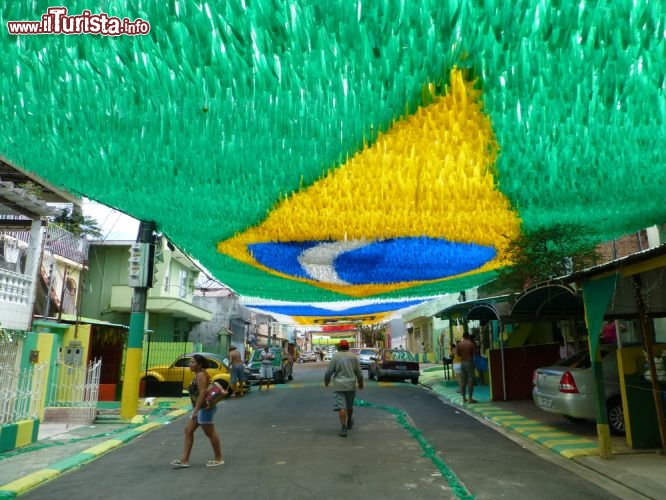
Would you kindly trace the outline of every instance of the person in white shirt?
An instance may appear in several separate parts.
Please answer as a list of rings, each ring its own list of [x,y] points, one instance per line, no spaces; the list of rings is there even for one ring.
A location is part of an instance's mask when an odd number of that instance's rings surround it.
[[[266,382],[266,390],[270,390],[270,383],[273,378],[273,361],[275,357],[273,353],[266,345],[261,353],[261,365],[260,370],[259,391],[261,391],[262,385],[265,380]]]

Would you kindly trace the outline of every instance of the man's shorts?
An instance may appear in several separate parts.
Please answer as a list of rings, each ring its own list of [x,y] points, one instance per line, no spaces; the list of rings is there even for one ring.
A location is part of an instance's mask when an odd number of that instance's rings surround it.
[[[335,391],[335,401],[334,411],[338,411],[341,409],[351,410],[353,407],[355,396],[356,391]]]
[[[475,371],[475,369],[472,361],[463,361],[461,364],[461,384],[466,385],[473,383]]]
[[[199,425],[213,424],[213,418],[218,407],[213,407],[212,409],[200,408],[197,414],[197,421]]]
[[[231,371],[230,376],[232,385],[236,384],[239,380],[244,381],[246,380],[245,375],[245,369],[244,365],[241,364],[237,365],[231,365]]]
[[[273,377],[273,368],[272,364],[270,365],[263,365],[263,363],[260,367],[260,378],[263,379],[272,379]]]

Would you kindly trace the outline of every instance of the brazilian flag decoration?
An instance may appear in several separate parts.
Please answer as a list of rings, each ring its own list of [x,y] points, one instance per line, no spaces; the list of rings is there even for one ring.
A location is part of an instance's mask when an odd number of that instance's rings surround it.
[[[359,301],[362,315],[406,305],[487,282],[508,261],[506,244],[522,233],[561,224],[586,227],[592,241],[604,241],[666,220],[666,3],[646,0],[382,0],[67,1],[67,10],[52,11],[52,1],[17,0],[0,5],[2,56],[0,60],[0,157],[69,191],[106,204],[142,220],[156,220],[159,230],[241,296],[289,303],[288,314],[309,314],[297,305]]]

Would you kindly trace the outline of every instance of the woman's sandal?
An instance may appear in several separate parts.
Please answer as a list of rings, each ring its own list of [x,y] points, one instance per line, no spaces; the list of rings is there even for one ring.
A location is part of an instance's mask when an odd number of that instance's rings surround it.
[[[223,460],[209,460],[206,465],[208,467],[213,467],[217,466],[222,465],[225,463]]]
[[[179,460],[172,460],[170,463],[170,465],[176,468],[187,468],[191,466],[188,464],[183,463]]]

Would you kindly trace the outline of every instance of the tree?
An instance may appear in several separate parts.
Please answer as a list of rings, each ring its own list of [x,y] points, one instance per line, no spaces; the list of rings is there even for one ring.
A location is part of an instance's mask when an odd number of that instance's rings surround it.
[[[386,336],[386,326],[383,324],[373,324],[369,325],[359,325],[358,329],[360,333],[363,344],[368,347],[376,347],[378,342],[385,340]]]
[[[509,244],[507,254],[512,264],[498,271],[496,283],[501,288],[516,290],[521,290],[533,284],[565,276],[574,272],[597,264],[600,258],[597,252],[595,245],[589,238],[590,231],[581,226],[557,224],[551,227],[539,229],[523,234]]]
[[[78,237],[102,238],[103,235],[99,226],[98,222],[94,219],[70,208],[62,208],[58,214],[53,219],[54,224],[68,231]]]

